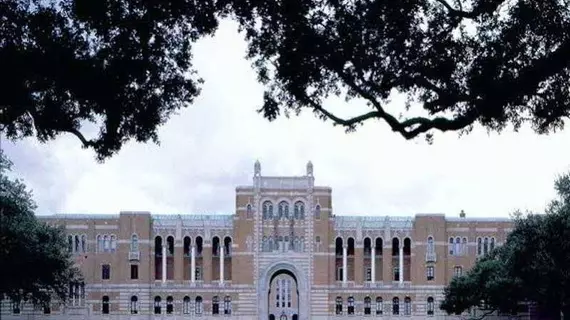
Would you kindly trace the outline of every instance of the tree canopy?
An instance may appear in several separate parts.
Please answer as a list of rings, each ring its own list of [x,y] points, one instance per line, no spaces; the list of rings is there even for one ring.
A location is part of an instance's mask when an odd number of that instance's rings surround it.
[[[516,215],[514,229],[508,236],[504,245],[476,262],[475,266],[463,276],[453,278],[445,290],[445,298],[440,308],[450,314],[460,314],[473,307],[507,313],[516,312],[518,304],[531,302],[537,304],[543,319],[559,319],[562,311],[565,319],[570,317],[570,173],[562,176],[556,181],[555,186],[559,197],[551,202],[543,214]]]
[[[4,155],[0,148],[0,260],[2,264],[0,275],[0,298],[5,296],[15,301],[29,301],[37,305],[48,302],[53,296],[65,301],[67,296],[69,282],[77,280],[81,277],[78,270],[74,265],[67,247],[67,241],[63,229],[59,227],[53,227],[37,220],[34,214],[35,206],[31,193],[21,181],[9,178],[8,173],[11,167],[11,163]]]
[[[570,113],[570,34],[570,0],[404,0],[395,2],[383,0],[258,0],[150,1],[128,0],[106,1],[70,0],[43,1],[13,0],[0,2],[0,18],[5,22],[0,29],[0,68],[5,71],[0,76],[4,94],[0,97],[0,124],[8,137],[14,139],[34,135],[43,142],[63,132],[74,134],[101,159],[111,156],[128,140],[157,141],[157,129],[177,110],[190,104],[199,93],[200,80],[192,66],[191,47],[196,40],[215,31],[220,18],[230,17],[238,21],[249,45],[248,56],[266,90],[260,112],[271,121],[281,114],[297,113],[306,109],[351,131],[370,119],[382,120],[394,131],[408,139],[423,135],[430,139],[434,130],[467,132],[476,124],[498,132],[510,125],[516,129],[529,122],[538,134],[562,129]],[[369,106],[366,112],[345,119],[331,112],[324,101],[331,96],[365,100]],[[85,122],[95,122],[99,128],[98,137],[88,138],[80,131]],[[407,97],[406,105],[386,108],[397,92]]]

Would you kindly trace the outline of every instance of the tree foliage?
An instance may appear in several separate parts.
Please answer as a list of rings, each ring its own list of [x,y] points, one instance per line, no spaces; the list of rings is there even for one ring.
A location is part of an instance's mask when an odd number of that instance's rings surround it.
[[[11,0],[0,2],[0,59],[2,95],[0,99],[0,124],[8,137],[14,139],[34,135],[43,142],[63,132],[74,134],[101,159],[111,156],[128,140],[157,141],[157,128],[177,110],[188,105],[199,93],[200,80],[193,69],[190,50],[194,41],[215,31],[220,19],[230,16],[238,21],[248,40],[248,56],[266,89],[261,111],[267,119],[307,109],[350,130],[370,119],[382,120],[408,140],[423,134],[430,139],[432,132],[453,130],[468,131],[476,124],[499,132],[510,124],[516,129],[528,121],[539,134],[561,129],[570,113],[570,33],[570,0],[404,0],[400,1],[374,0],[211,0],[197,1],[181,0],[159,1],[135,0],[98,1],[80,0]],[[325,99],[331,96],[365,100],[368,104],[367,112],[343,119],[326,108]],[[390,112],[386,107],[396,92],[404,94],[409,103]],[[100,131],[95,138],[85,137],[80,130],[85,122],[96,122]],[[411,105],[419,107],[419,113],[409,109]]]
[[[27,300],[37,305],[48,302],[54,296],[65,302],[69,282],[78,279],[80,275],[78,269],[74,267],[68,248],[63,228],[49,226],[42,222],[38,221],[34,214],[35,206],[31,193],[21,181],[9,179],[8,174],[12,165],[0,149],[0,260],[2,264],[0,275],[0,297],[6,296],[15,301],[23,301]]]
[[[211,33],[217,25],[212,1],[145,1],[131,0],[109,1],[69,0],[44,1],[40,0],[10,0],[0,2],[0,71],[0,83],[3,93],[0,97],[0,124],[7,137],[13,139],[34,135],[41,141],[52,139],[60,133],[70,133],[76,135],[85,147],[93,148],[100,160],[110,156],[131,138],[137,141],[157,141],[157,130],[174,112],[192,101],[198,95],[200,79],[196,77],[191,62],[191,44],[200,36]],[[86,122],[92,122],[100,128],[95,138],[86,137],[80,130]]]
[[[368,119],[382,119],[394,131],[409,139],[434,130],[469,130],[476,122],[491,130],[501,131],[510,123],[516,129],[528,121],[538,133],[546,133],[563,127],[563,120],[570,115],[570,36],[570,2],[566,0],[525,1],[521,0],[405,0],[400,1],[340,0],[323,1],[318,0],[268,1],[248,1],[250,6],[246,11],[237,6],[236,13],[247,34],[250,58],[254,59],[259,78],[266,86],[265,102],[261,110],[267,118],[274,119],[282,110],[298,112],[305,108],[312,109],[321,117],[352,130]],[[360,98],[368,103],[369,111],[350,118],[342,118],[328,111],[323,101],[330,96],[342,96],[347,99]],[[399,115],[388,112],[386,107],[395,92],[406,94],[409,105],[418,104],[426,116],[418,116],[402,106]]]
[[[554,186],[559,196],[546,207],[545,214],[530,214],[526,216],[518,215],[515,219],[515,227],[508,236],[504,245],[478,261],[472,269],[463,276],[454,278],[445,290],[445,298],[440,308],[449,313],[460,314],[470,308],[484,306],[491,311],[510,312],[516,311],[517,304],[525,302],[536,303],[544,318],[559,319],[561,311],[567,319],[570,315],[570,173],[558,178]]]

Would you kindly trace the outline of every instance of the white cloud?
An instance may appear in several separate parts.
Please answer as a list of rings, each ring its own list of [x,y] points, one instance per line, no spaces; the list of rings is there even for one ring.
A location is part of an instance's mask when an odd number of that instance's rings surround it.
[[[419,212],[435,212],[455,215],[463,208],[469,216],[506,216],[516,208],[540,210],[553,195],[553,181],[557,174],[570,170],[570,148],[563,148],[570,140],[570,131],[549,136],[538,136],[526,129],[518,133],[488,134],[481,130],[460,138],[454,133],[436,134],[434,145],[429,145],[422,140],[406,141],[378,121],[370,121],[355,133],[345,134],[343,129],[318,120],[309,111],[291,119],[281,118],[271,124],[255,111],[260,106],[263,89],[256,81],[256,77],[245,58],[245,44],[232,23],[223,23],[215,38],[203,40],[195,49],[195,65],[206,82],[201,95],[194,104],[173,117],[160,131],[161,145],[129,143],[119,154],[102,164],[97,164],[92,153],[81,149],[77,139],[65,136],[42,146],[30,139],[13,145],[4,142],[8,155],[15,163],[15,170],[34,191],[40,214],[59,212],[113,213],[122,210],[148,210],[154,213],[196,213],[233,212],[235,186],[250,184],[255,159],[261,159],[263,175],[299,175],[304,173],[306,161],[312,160],[315,167],[316,184],[333,187],[333,209],[336,214],[389,215],[412,215]],[[346,114],[361,106],[357,102],[347,103],[335,100],[327,102],[332,108]],[[390,109],[397,108],[401,101],[396,99]]]

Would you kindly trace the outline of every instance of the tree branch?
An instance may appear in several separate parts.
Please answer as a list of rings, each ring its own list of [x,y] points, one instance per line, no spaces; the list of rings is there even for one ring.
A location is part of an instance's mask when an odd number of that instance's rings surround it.
[[[449,11],[450,15],[462,18],[470,19],[474,19],[481,15],[481,14],[488,13],[495,11],[498,7],[504,0],[495,0],[492,4],[486,3],[481,4],[477,7],[476,7],[471,11],[464,11],[461,9],[458,10],[454,8],[445,0],[435,0],[441,4]]]
[[[95,146],[95,143],[91,140],[87,140],[81,132],[75,129],[60,129],[60,131],[70,133],[74,135],[80,140],[83,145],[84,148],[93,147]]]

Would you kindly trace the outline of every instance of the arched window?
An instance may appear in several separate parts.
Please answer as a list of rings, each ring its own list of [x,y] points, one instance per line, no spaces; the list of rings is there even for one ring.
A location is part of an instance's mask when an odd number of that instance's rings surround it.
[[[300,201],[298,201],[295,203],[294,214],[294,218],[296,219],[303,220],[304,218],[304,203]]]
[[[183,239],[183,254],[185,257],[189,257],[191,252],[191,248],[190,250],[191,244],[191,239],[189,236],[185,236]]]
[[[289,219],[289,206],[287,202],[286,201],[282,201],[279,203],[278,210],[278,219]]]
[[[477,238],[477,254],[478,256],[482,255],[482,240],[481,238]]]
[[[348,296],[348,306],[347,310],[349,315],[353,315],[354,313],[354,297],[350,296],[349,298]]]
[[[464,255],[468,255],[468,242],[466,237],[463,237],[462,242],[462,254]]]
[[[370,315],[371,313],[371,298],[368,296],[364,298],[364,314],[366,315]]]
[[[203,311],[203,300],[201,296],[197,296],[195,299],[195,314],[197,315],[201,315]]]
[[[223,242],[224,250],[224,256],[226,257],[230,257],[232,253],[232,241],[231,237],[227,236],[225,237],[224,238],[224,244]]]
[[[97,235],[97,252],[103,252],[104,250],[104,243],[103,239],[101,235]]]
[[[304,245],[305,243],[304,238],[302,235],[299,240],[299,247],[298,251],[300,252],[304,252]]]
[[[104,251],[107,252],[110,250],[110,240],[108,235],[104,235],[103,237],[104,247]]]
[[[110,250],[111,252],[115,252],[116,250],[117,243],[116,238],[116,236],[115,235],[111,235],[110,240],[110,247],[111,245]]]
[[[316,220],[320,220],[321,218],[321,207],[320,205],[316,205],[315,210],[315,218]]]
[[[393,301],[392,310],[393,315],[399,315],[399,299],[398,297],[394,297],[392,303]]]
[[[219,314],[219,301],[218,296],[214,296],[212,299],[212,314],[216,315]]]
[[[138,236],[135,234],[134,233],[131,237],[131,243],[130,248],[131,252],[137,252],[139,251]]]
[[[170,256],[174,255],[174,237],[172,236],[168,236],[167,239],[167,254]]]
[[[273,237],[269,237],[268,242],[268,250],[269,252],[273,252],[274,251],[276,247]]]
[[[252,205],[251,204],[247,204],[246,209],[246,219],[252,219],[253,217]]]
[[[433,316],[434,314],[434,298],[432,297],[428,297],[427,300],[427,315],[429,315]]]
[[[229,296],[225,296],[224,301],[224,314],[226,315],[230,315],[231,313],[231,297]]]
[[[263,203],[262,210],[262,216],[264,220],[273,218],[273,204],[270,202],[272,201],[266,201]]]
[[[82,235],[81,238],[81,252],[85,253],[86,251],[87,253],[87,246],[86,235]]]
[[[77,253],[80,252],[80,240],[78,235],[75,235],[74,238],[74,249],[73,251]]]
[[[268,240],[266,236],[263,236],[262,241],[262,252],[266,252],[271,250],[269,250],[269,245]]]
[[[490,251],[494,250],[495,246],[495,239],[493,236],[490,240]]]
[[[484,238],[483,247],[483,254],[486,255],[489,251],[488,252],[489,244],[489,238],[487,237]]]
[[[434,241],[433,237],[429,236],[427,240],[427,252],[432,253],[434,253],[435,252]]]
[[[455,254],[459,256],[460,255],[462,254],[461,245],[461,239],[460,237],[456,237],[455,242]]]
[[[336,305],[335,310],[337,315],[341,315],[342,313],[343,305],[342,297],[338,296],[336,298]]]
[[[102,314],[109,314],[109,297],[105,295],[105,296],[102,297]]]
[[[449,243],[448,247],[449,253],[450,255],[454,255],[456,254],[454,244],[454,238],[452,237],[449,238]]]
[[[382,297],[376,297],[376,315],[382,315],[383,313],[383,302]]]
[[[154,301],[154,314],[161,314],[161,297],[159,296],[155,296]]]
[[[185,296],[183,299],[183,304],[182,308],[183,314],[189,314],[190,312],[190,298],[189,296]]]
[[[411,299],[410,297],[406,297],[404,301],[404,315],[411,315]]]
[[[138,312],[138,297],[136,296],[132,296],[130,302],[130,313],[133,314],[137,314]]]
[[[166,302],[166,313],[168,314],[172,314],[174,310],[173,309],[173,298],[172,296],[168,296]]]

